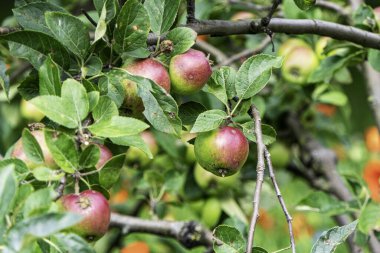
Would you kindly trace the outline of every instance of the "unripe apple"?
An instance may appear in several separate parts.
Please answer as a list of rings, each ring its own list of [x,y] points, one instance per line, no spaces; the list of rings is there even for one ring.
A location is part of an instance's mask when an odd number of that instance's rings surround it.
[[[150,161],[149,157],[141,150],[136,147],[130,147],[127,152],[126,155],[126,161],[131,164],[138,164],[142,166],[146,166]],[[153,156],[157,155],[158,151],[159,151],[158,146],[158,145],[153,134],[149,131],[145,131],[140,134],[142,138],[149,148]]]
[[[170,92],[170,78],[168,73],[164,66],[159,62],[153,59],[149,59],[139,60],[126,64],[123,68],[133,75],[141,76],[153,80],[157,84],[163,88],[168,92]],[[124,104],[125,107],[132,112],[132,115],[139,117],[145,108],[141,99],[137,94],[137,87],[135,82],[128,80],[124,80],[124,85],[126,93]]]
[[[244,164],[248,156],[249,149],[249,145],[247,140],[243,133],[239,129],[227,126],[211,131],[199,134],[196,138],[194,148],[196,157],[199,164],[208,171],[218,176],[230,176],[238,172],[238,171]]]
[[[189,49],[186,53],[175,56],[171,59],[169,69],[172,86],[173,91],[179,94],[183,95],[187,95],[192,94],[200,90],[207,82],[212,73],[212,70],[209,61],[203,52],[193,49]]]
[[[377,25],[380,29],[380,6],[378,7],[377,7],[373,10],[375,15],[375,19],[377,23]]]
[[[308,44],[304,41],[300,39],[296,38],[291,38],[287,40],[279,47],[278,54],[280,56],[286,57],[294,48],[299,47],[308,46]]]
[[[73,226],[69,230],[85,238],[90,241],[96,240],[103,236],[107,232],[110,221],[110,209],[109,204],[107,200],[101,193],[91,190],[87,190],[77,194],[71,194],[65,195],[58,200],[58,204],[62,210],[63,210],[81,215],[83,218],[81,222]]]
[[[98,161],[96,165],[95,164],[96,169],[98,169],[102,168],[107,161],[113,157],[113,155],[110,149],[104,145],[100,144],[95,144],[99,147],[100,151],[100,156]]]
[[[235,21],[247,19],[254,19],[255,17],[255,15],[253,13],[245,11],[241,11],[236,13],[231,17],[232,22],[233,21]]]
[[[283,76],[286,81],[296,84],[303,84],[307,83],[308,76],[318,67],[319,62],[318,58],[314,52],[313,49],[307,46],[298,46],[291,50],[287,56],[284,60],[281,70]]]
[[[327,37],[321,37],[316,43],[315,47],[315,51],[319,59],[323,59],[326,58],[327,55],[324,54],[324,49],[328,43],[331,38]]]
[[[31,103],[23,99],[22,98],[20,108],[21,111],[21,115],[26,119],[31,121],[38,122],[42,120],[45,116],[40,110]]]
[[[271,156],[271,158],[272,164],[275,169],[278,168],[284,168],[289,164],[290,160],[290,155],[289,148],[288,148],[283,144],[279,142],[276,142],[270,147],[269,152]]]
[[[40,146],[41,149],[44,157],[44,163],[47,167],[54,169],[57,168],[57,164],[56,164],[50,151],[49,150],[45,141],[44,132],[41,130],[37,130],[31,132]],[[20,138],[15,144],[11,156],[15,158],[17,158],[25,162],[26,165],[31,169],[35,168],[43,164],[39,164],[29,159],[26,154],[23,147],[22,138]]]
[[[210,228],[211,228],[215,227],[218,223],[220,219],[222,212],[221,205],[218,199],[214,198],[209,198],[204,205],[201,216],[201,220],[203,224]]]

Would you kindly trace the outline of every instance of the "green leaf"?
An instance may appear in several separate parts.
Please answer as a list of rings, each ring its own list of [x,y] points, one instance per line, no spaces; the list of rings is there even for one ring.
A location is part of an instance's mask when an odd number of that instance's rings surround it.
[[[356,221],[353,222],[347,225],[340,227],[336,227],[332,228],[327,231],[323,232],[321,236],[319,237],[317,241],[313,246],[311,253],[330,253],[334,252],[338,245],[342,243],[346,240],[348,236],[354,232],[358,223],[357,219]]]
[[[59,65],[65,68],[70,65],[70,56],[67,50],[56,40],[52,37],[43,33],[39,32],[31,31],[20,31],[12,33],[6,35],[0,36],[0,39],[4,39],[4,40],[17,43],[18,46],[23,46],[16,51],[18,52],[17,56],[25,58],[36,64],[43,62],[47,56],[51,55],[52,59]]]
[[[34,168],[32,171],[33,176],[39,181],[49,182],[52,181],[58,181],[64,176],[64,172],[63,172],[59,170],[55,170],[45,167],[36,167],[38,168]]]
[[[100,150],[99,146],[95,145],[88,145],[83,151],[80,156],[79,163],[80,166],[84,168],[88,168],[95,167],[95,166],[99,160],[100,156]]]
[[[53,201],[57,196],[57,192],[52,188],[51,187],[47,188],[43,188],[34,192],[29,195],[24,204],[23,210],[23,214],[24,218],[41,214],[48,211]]]
[[[149,147],[140,135],[134,135],[130,136],[126,136],[111,138],[111,141],[115,144],[125,146],[131,146],[136,147],[142,151],[151,159],[153,158],[153,156]]]
[[[100,74],[102,70],[103,66],[102,60],[98,57],[96,56],[91,56],[86,62],[84,66],[81,68],[82,74],[82,76],[94,76]]]
[[[137,0],[128,0],[124,5],[121,10],[117,18],[116,27],[113,34],[115,43],[114,46],[115,51],[121,54],[125,52],[133,51],[137,49],[142,47],[146,47],[146,42],[150,28],[149,17],[147,12],[143,5]]]
[[[42,163],[44,162],[44,158],[40,145],[30,131],[26,128],[25,128],[22,133],[22,145],[26,155],[30,160],[36,163]]]
[[[104,6],[105,6],[106,12],[106,22],[109,23],[114,17],[115,19],[118,9],[118,1],[116,0],[94,0],[94,5],[97,11],[98,11],[99,17],[100,15],[101,17]]]
[[[45,129],[44,131],[46,143],[52,155],[54,160],[60,168],[64,171],[68,173],[74,173],[78,169],[79,161],[78,152],[76,148],[75,142],[72,137],[64,133],[51,131]]]
[[[81,216],[71,213],[62,214],[54,213],[50,213],[23,220],[17,223],[9,232],[8,237],[8,243],[11,248],[16,251],[20,251],[29,238],[40,238],[48,236],[53,234],[61,230],[72,226],[79,222],[82,219]]]
[[[360,4],[358,8],[356,9],[352,15],[353,19],[353,22],[354,26],[360,28],[364,30],[372,30],[372,31],[376,29],[377,18],[376,18],[373,10],[370,6],[363,3],[364,4]]]
[[[218,70],[213,72],[212,76],[211,77],[206,85],[203,89],[203,91],[210,93],[214,95],[222,102],[227,106],[228,106],[228,99],[231,99],[236,96],[235,86],[236,76],[236,72],[233,68],[225,66],[223,66]]]
[[[135,135],[150,127],[147,124],[141,121],[134,118],[128,117],[117,116],[113,116],[112,119],[99,121],[89,126],[88,128],[94,135],[102,137],[118,137],[130,135]]]
[[[106,18],[107,13],[106,4],[104,4],[102,9],[101,12],[96,28],[95,33],[95,37],[93,42],[91,43],[93,44],[102,38],[103,38],[106,33],[107,29],[107,25]]]
[[[358,227],[360,231],[367,234],[371,231],[375,229],[378,230],[380,227],[380,204],[378,203],[369,203],[364,209],[360,215]]]
[[[341,202],[332,196],[321,191],[316,191],[311,193],[299,202],[297,206],[297,209],[306,210],[318,211],[327,215],[335,215],[343,213],[349,208],[349,206],[347,202]]]
[[[95,250],[81,237],[75,234],[68,234],[58,233],[60,234],[56,234],[53,236],[56,240],[61,249],[63,249],[63,252],[69,252],[90,253],[95,253]]]
[[[18,22],[25,30],[29,30],[41,32],[49,35],[53,35],[47,25],[45,19],[44,14],[49,11],[54,11],[66,13],[66,10],[60,7],[55,5],[48,2],[34,2],[36,3],[31,3],[12,10],[14,14],[14,16]]]
[[[99,92],[97,91],[92,91],[87,94],[89,102],[89,112],[92,112],[97,105],[99,101],[100,97]]]
[[[169,30],[173,24],[177,15],[178,10],[181,0],[145,0],[144,5],[150,18],[151,29],[155,34],[160,35]]]
[[[121,155],[114,156],[114,157],[107,161],[107,163],[103,166],[99,172],[99,182],[104,188],[108,189],[114,185],[117,181],[120,175],[120,172],[124,164],[125,158],[125,154],[121,154]]]
[[[73,79],[68,79],[63,83],[62,88],[62,98],[64,101],[65,105],[70,106],[70,111],[74,111],[75,113],[75,117],[79,125],[82,120],[85,119],[88,114],[89,110],[89,104],[86,90],[85,89],[82,84],[77,81]]]
[[[242,236],[238,230],[236,228],[224,225],[219,225],[214,231],[214,235],[217,240],[214,241],[214,245],[213,247],[216,253],[244,253],[245,251],[245,242]]]
[[[85,24],[79,19],[69,14],[62,13],[58,12],[46,12],[45,15],[46,22],[51,31],[56,39],[69,50],[82,59],[85,59],[86,56],[90,47],[90,43],[89,32]]]
[[[29,173],[29,170],[26,164],[21,160],[12,158],[10,158],[6,159],[0,160],[0,169],[3,168],[4,168],[10,165],[14,165],[14,168],[16,175],[18,181],[24,180]]]
[[[5,62],[1,59],[0,60],[0,86],[5,92],[6,97],[9,101],[9,97],[10,83],[9,77],[6,73],[6,69],[7,70]]]
[[[216,109],[212,110],[209,110],[202,113],[198,116],[196,121],[192,129],[191,128],[191,133],[204,132],[210,131],[219,127],[228,116],[224,111]]]
[[[347,96],[342,92],[338,91],[332,91],[330,92],[326,92],[319,96],[317,100],[321,102],[330,104],[338,106],[344,106],[347,104],[348,100]]]
[[[271,55],[261,54],[250,57],[250,58],[245,61],[239,69],[237,74],[236,87],[237,96],[241,99],[246,99],[252,97],[262,90],[268,82],[271,76],[272,70],[274,68],[280,68],[282,63],[282,57],[276,57]]]
[[[125,91],[123,81],[123,79],[112,71],[108,73],[107,72],[106,76],[99,79],[99,84],[98,84],[100,89],[101,95],[106,95],[114,101],[118,108],[123,104],[125,97]]]
[[[199,114],[200,114],[206,111],[207,110],[202,104],[195,102],[191,101],[180,105],[179,110],[179,116],[181,120],[184,125],[193,125],[195,122]]]
[[[269,125],[263,124],[261,125],[262,129],[263,141],[265,145],[269,145],[275,142],[276,140],[276,134],[277,136],[275,129]],[[243,124],[240,125],[242,126],[244,135],[251,141],[256,142],[255,127],[253,122],[247,122]]]
[[[50,56],[45,60],[45,61],[43,65],[39,68],[38,72],[39,76],[39,89],[40,95],[51,95],[60,96],[61,92],[61,82],[60,78],[61,74],[59,69],[56,63],[52,60]]]
[[[380,50],[373,49],[369,49],[368,52],[368,60],[370,64],[376,71],[380,72]]]
[[[172,41],[173,45],[173,50],[170,55],[172,56],[176,55],[181,54],[189,50],[195,43],[197,36],[197,34],[193,29],[185,27],[177,27],[172,30],[167,34],[166,39]]]
[[[8,213],[10,207],[16,195],[18,184],[15,173],[15,168],[14,164],[10,164],[6,166],[0,166],[0,200],[1,198],[0,207],[0,220],[2,221],[7,213]]]
[[[94,109],[92,115],[95,121],[95,122],[106,121],[110,120],[113,116],[118,116],[118,111],[117,107],[113,101],[108,97],[104,96],[101,96],[97,105]]]
[[[224,212],[230,217],[235,217],[246,225],[248,224],[248,220],[247,220],[246,216],[243,211],[239,205],[236,201],[236,200],[230,197],[228,198],[223,198],[221,201],[221,207]]]
[[[314,6],[316,2],[316,0],[294,0],[294,1],[298,7],[302,10],[307,10]]]

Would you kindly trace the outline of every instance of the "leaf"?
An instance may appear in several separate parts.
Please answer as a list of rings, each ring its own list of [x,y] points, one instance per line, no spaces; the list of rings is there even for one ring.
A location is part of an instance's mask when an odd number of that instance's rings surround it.
[[[354,232],[358,223],[357,219],[356,221],[344,226],[331,228],[330,230],[323,232],[321,236],[319,237],[317,241],[313,246],[311,253],[330,253],[334,252],[338,245],[342,243],[346,240],[348,236]]]
[[[315,5],[316,1],[317,0],[294,0],[294,1],[298,7],[302,10],[308,10]]]
[[[49,213],[38,216],[20,221],[9,231],[8,238],[8,243],[11,248],[16,251],[20,251],[23,245],[28,238],[40,238],[48,236],[53,234],[61,230],[72,226],[79,222],[82,219],[79,215],[71,213],[62,214],[54,213]]]
[[[44,158],[40,145],[30,131],[26,128],[25,128],[22,133],[22,145],[27,158],[36,163],[42,163],[44,162]]]
[[[354,11],[352,15],[353,22],[354,26],[364,30],[372,30],[372,31],[376,29],[377,18],[375,17],[374,10],[370,6],[363,3],[358,6]]]
[[[118,111],[117,107],[113,101],[108,97],[104,96],[99,97],[99,101],[96,107],[95,107],[92,115],[95,121],[96,122],[101,121],[105,121],[110,120],[113,116],[117,116],[118,115]]]
[[[92,91],[87,94],[89,102],[89,112],[92,112],[98,103],[100,98],[99,92],[97,91]]]
[[[196,121],[192,129],[191,128],[191,133],[204,132],[210,131],[219,127],[228,116],[224,111],[215,109],[216,110],[209,110],[202,113],[198,116]]]
[[[64,171],[68,173],[73,173],[78,169],[79,161],[78,152],[76,148],[75,142],[72,137],[64,133],[51,131],[45,129],[44,131],[46,143],[52,155],[54,160],[60,168]]]
[[[32,171],[33,176],[39,181],[49,182],[52,181],[58,181],[64,176],[64,172],[63,172],[60,170],[52,169],[45,167],[36,167],[38,168],[34,168]]]
[[[106,33],[107,29],[106,14],[107,16],[106,2],[103,6],[96,28],[95,33],[95,37],[93,42],[91,43],[93,44],[102,38],[103,38]]]
[[[235,217],[246,225],[248,224],[248,220],[247,220],[246,216],[239,205],[234,199],[230,197],[231,198],[225,198],[221,200],[221,207],[224,212],[230,217]]]
[[[123,81],[121,77],[117,75],[116,75],[111,71],[105,75],[105,77],[100,78],[99,83],[99,85],[98,83],[100,89],[101,95],[106,95],[114,101],[118,108],[123,104],[125,96],[125,91]]]
[[[269,80],[271,76],[272,70],[274,68],[280,68],[282,63],[282,57],[277,57],[270,55],[263,54],[259,54],[251,57],[245,61],[239,69],[237,74],[236,87],[237,96],[241,99],[246,99],[252,97],[263,89]]]
[[[275,142],[276,140],[276,134],[277,136],[275,129],[269,125],[263,124],[261,125],[262,129],[263,141],[265,145],[269,145]],[[243,124],[240,125],[242,126],[244,135],[251,141],[256,142],[256,137],[254,127],[255,129],[254,123],[252,122],[247,122]]]
[[[70,106],[70,111],[74,111],[75,113],[75,117],[79,125],[82,120],[85,119],[88,114],[89,110],[89,104],[88,100],[87,93],[82,84],[77,81],[73,79],[68,79],[63,83],[62,88],[62,98],[64,101],[65,105]]]
[[[117,0],[94,0],[94,5],[97,11],[98,11],[99,17],[100,15],[101,17],[104,6],[105,6],[106,12],[106,22],[109,23],[114,17],[115,19],[118,9],[118,4]]]
[[[46,57],[50,55],[51,57],[56,63],[64,68],[68,67],[70,64],[70,56],[67,50],[56,40],[52,37],[43,33],[39,32],[31,31],[19,31],[4,35],[0,36],[0,40],[1,39],[8,41],[17,43],[17,45],[13,43],[13,47],[18,45],[22,49],[18,48],[17,53],[17,57],[22,57],[28,59],[32,63],[36,64],[41,63],[45,60]],[[12,53],[16,50],[14,47]]]
[[[373,49],[369,49],[368,52],[368,60],[370,64],[376,71],[380,72],[380,50]]]
[[[84,66],[81,68],[82,74],[82,76],[94,76],[100,74],[102,70],[103,66],[102,60],[98,57],[96,56],[91,56],[86,62]]]
[[[81,237],[77,235],[72,233],[68,234],[58,233],[60,234],[56,234],[53,236],[56,240],[58,244],[63,250],[63,252],[71,252],[90,253],[95,253],[95,250]]]
[[[214,245],[213,247],[216,253],[244,253],[245,251],[245,242],[242,236],[238,230],[236,228],[224,225],[219,225],[214,231],[214,235],[217,240],[214,241]]]
[[[125,52],[133,51],[141,47],[146,47],[146,42],[150,28],[149,17],[147,12],[143,5],[137,0],[128,0],[124,5],[121,10],[117,18],[116,27],[113,34],[115,43],[114,48],[117,53],[121,54]]]
[[[9,77],[6,73],[7,68],[5,63],[1,58],[0,60],[0,86],[5,92],[6,97],[9,101],[9,97],[10,83]]]
[[[4,168],[10,165],[13,166],[14,166],[14,170],[16,174],[16,177],[18,181],[24,180],[29,173],[29,170],[26,164],[21,160],[12,158],[10,158],[6,159],[0,160],[0,169]]]
[[[335,198],[332,196],[321,191],[314,191],[307,196],[298,203],[297,208],[299,210],[309,210],[318,211],[327,215],[335,215],[340,214],[346,212],[349,207],[348,203],[339,201]]]
[[[54,61],[52,60],[50,56],[45,60],[45,61],[43,65],[39,68],[38,72],[39,76],[39,89],[40,95],[51,95],[60,96],[61,92],[61,88],[60,71],[58,67]]]
[[[372,230],[378,230],[380,227],[380,204],[376,203],[369,203],[364,209],[360,215],[358,227],[360,231],[367,234]]]
[[[166,40],[168,40],[172,41],[173,45],[173,50],[170,55],[172,56],[176,55],[181,54],[187,51],[194,45],[196,40],[197,34],[193,29],[185,27],[179,27],[172,29],[166,36]]]
[[[347,104],[348,100],[347,96],[342,92],[338,91],[332,91],[330,92],[326,92],[319,96],[317,100],[321,102],[330,104],[338,106],[344,106]]]
[[[99,160],[100,156],[100,150],[99,146],[95,145],[88,145],[83,151],[80,156],[79,163],[80,166],[84,168],[88,168],[95,167],[95,166]]]
[[[125,146],[131,146],[136,147],[142,151],[151,159],[153,158],[153,156],[149,147],[145,142],[140,135],[132,135],[130,136],[126,136],[111,138],[111,141],[115,144]]]
[[[86,56],[90,47],[90,43],[89,32],[85,24],[79,19],[69,14],[57,12],[46,12],[45,15],[46,22],[51,31],[56,39],[69,50],[82,59],[85,59]]]
[[[113,186],[114,183],[116,183],[120,175],[120,172],[124,164],[125,158],[125,154],[121,154],[113,157],[109,160],[106,163],[101,169],[99,172],[99,182],[104,188],[108,189]]]
[[[1,198],[0,207],[0,220],[2,221],[9,210],[14,198],[15,198],[18,186],[18,183],[16,179],[15,170],[15,166],[14,164],[10,164],[6,166],[0,166],[0,200]]]
[[[150,127],[147,124],[141,121],[134,118],[128,117],[117,116],[113,116],[111,119],[99,121],[89,126],[88,128],[91,132],[97,136],[104,137],[118,137],[130,135],[135,135]]]
[[[177,15],[178,10],[181,0],[145,0],[144,5],[150,18],[151,29],[155,34],[160,35],[169,30],[173,24]]]
[[[41,214],[48,211],[53,201],[57,196],[57,192],[56,192],[50,187],[48,188],[43,188],[34,192],[29,195],[24,204],[23,209],[23,214],[24,218]]]
[[[34,2],[36,3],[31,3],[12,10],[17,21],[25,30],[29,30],[41,32],[49,35],[53,35],[46,23],[44,14],[49,11],[54,11],[66,13],[66,10],[60,7],[55,5],[48,2]]]
[[[207,110],[202,104],[195,102],[191,101],[180,105],[179,110],[179,116],[181,120],[184,125],[193,125],[195,122],[199,114],[200,114],[206,111]]]
[[[222,67],[218,70],[213,72],[212,76],[211,77],[203,89],[203,91],[210,93],[214,95],[222,102],[227,106],[228,106],[228,99],[231,99],[236,96],[235,86],[236,72],[233,68],[224,66],[225,67]]]

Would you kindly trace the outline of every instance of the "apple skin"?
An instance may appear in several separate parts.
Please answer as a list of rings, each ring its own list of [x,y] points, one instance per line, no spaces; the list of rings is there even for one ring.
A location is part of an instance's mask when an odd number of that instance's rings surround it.
[[[208,227],[208,228],[212,228],[216,226],[218,223],[220,219],[222,212],[221,204],[220,203],[218,199],[214,198],[209,198],[205,203],[202,211],[201,218],[202,223]]]
[[[110,209],[109,204],[105,197],[101,193],[91,190],[87,190],[77,194],[71,194],[65,195],[58,200],[58,204],[59,208],[63,210],[68,212],[72,212],[83,216],[82,221],[71,228],[69,230],[83,237],[90,241],[96,240],[103,236],[108,230],[108,228],[110,221]]]
[[[31,132],[39,144],[41,148],[44,158],[45,163],[44,163],[48,168],[54,169],[58,168],[58,167],[54,160],[52,155],[49,150],[45,141],[44,132],[41,130],[36,130]],[[43,164],[39,164],[32,161],[27,157],[23,147],[22,140],[22,138],[21,138],[15,143],[14,148],[11,154],[12,157],[17,158],[25,162],[25,164],[29,167],[27,168],[33,169],[39,166],[43,165]]]
[[[163,65],[159,62],[153,59],[149,59],[139,60],[126,64],[123,68],[133,75],[141,76],[153,80],[157,84],[165,89],[169,93],[171,88],[170,79],[168,72]],[[137,93],[137,87],[135,82],[128,80],[124,80],[124,86],[126,93],[124,103],[124,107],[131,111],[133,116],[141,118],[144,107],[143,103],[141,99]]]
[[[380,135],[379,131],[376,126],[372,126],[368,128],[365,133],[365,143],[368,150],[368,151],[373,152],[380,152]]]
[[[230,176],[238,172],[238,171],[244,164],[248,156],[249,149],[249,145],[247,140],[243,133],[239,129],[227,126],[211,131],[199,134],[195,140],[194,149],[198,163],[206,170],[218,176]]]
[[[313,49],[307,46],[297,46],[291,50],[285,59],[281,68],[282,74],[285,80],[291,83],[298,84],[302,85],[307,83],[307,80],[310,74],[318,67],[319,63],[318,56],[314,53]]]
[[[363,172],[363,176],[364,180],[367,184],[371,194],[371,199],[376,202],[380,202],[380,193],[379,195],[380,189],[379,181],[380,177],[380,160],[370,160],[366,165]]]
[[[126,155],[126,159],[127,163],[134,164],[138,164],[143,167],[150,163],[151,160],[149,158],[145,153],[136,147],[130,147],[127,152]],[[157,155],[157,154],[159,150],[158,145],[153,134],[149,131],[145,131],[141,133],[141,136],[144,141],[148,146],[153,156]]]
[[[20,107],[21,113],[21,115],[26,119],[31,121],[38,122],[42,120],[45,116],[41,111],[36,108],[33,104],[23,99],[22,98]]]
[[[278,54],[280,56],[286,57],[294,48],[299,47],[308,46],[308,44],[304,41],[300,39],[296,38],[291,38],[287,40],[279,47]]]
[[[256,17],[253,13],[245,11],[241,11],[236,13],[231,17],[231,19],[229,20],[234,21],[249,19],[254,19]]]
[[[286,147],[283,143],[277,142],[270,147],[269,152],[271,155],[272,164],[275,169],[278,168],[284,168],[289,164],[290,160],[290,155],[289,148]]]
[[[104,145],[100,144],[97,144],[100,150],[100,156],[98,161],[96,165],[95,164],[96,169],[98,169],[102,168],[107,161],[113,157],[113,155],[110,149]]]
[[[198,50],[190,49],[186,53],[174,56],[171,60],[169,68],[170,77],[173,91],[178,94],[183,95],[188,95],[193,94],[201,89],[206,84],[212,73],[212,69],[208,60],[204,53]]]

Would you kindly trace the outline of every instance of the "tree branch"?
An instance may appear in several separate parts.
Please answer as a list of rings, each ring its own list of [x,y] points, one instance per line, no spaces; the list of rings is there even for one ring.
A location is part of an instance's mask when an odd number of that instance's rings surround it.
[[[333,2],[322,0],[317,0],[315,6],[329,10],[333,11],[346,18],[349,18],[350,14],[345,8],[340,5]]]
[[[260,195],[264,179],[265,162],[264,161],[264,152],[265,146],[263,142],[260,113],[256,107],[252,104],[250,114],[254,121],[255,127],[255,132],[257,143],[257,168],[256,166],[257,174],[256,185],[254,193],[253,204],[254,210],[251,219],[246,252],[248,253],[252,253],[254,238],[255,229],[259,214]]]
[[[220,50],[212,45],[206,42],[198,40],[195,44],[195,46],[199,48],[203,51],[207,52],[214,56],[217,63],[228,61],[229,58]]]
[[[193,23],[197,21],[195,17],[195,0],[187,0],[187,24],[189,24]]]
[[[380,131],[380,87],[378,83],[380,79],[380,73],[373,69],[373,67],[367,62],[368,63],[364,63],[364,67],[366,75],[366,80],[368,95],[369,99],[379,131]]]
[[[111,213],[111,219],[110,226],[122,228],[122,233],[127,234],[137,232],[142,233],[146,233],[173,238],[180,242],[183,246],[190,249],[195,247],[200,246],[212,247],[213,243],[213,236],[211,232],[203,227],[197,223],[193,221],[185,222],[173,221],[151,220],[146,220],[134,217],[122,215],[115,213]]]
[[[229,0],[228,3],[233,5],[240,6],[246,10],[260,12],[265,11],[269,11],[271,8],[271,6],[260,5],[253,3],[248,2],[244,2],[240,0]]]

